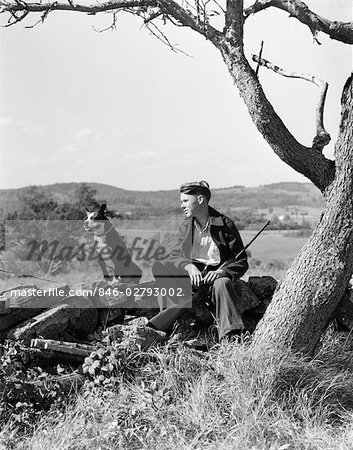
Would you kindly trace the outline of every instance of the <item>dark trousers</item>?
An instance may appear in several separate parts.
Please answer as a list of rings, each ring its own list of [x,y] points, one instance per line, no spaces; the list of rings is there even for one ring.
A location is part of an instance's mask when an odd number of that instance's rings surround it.
[[[245,328],[238,305],[240,302],[240,292],[237,286],[237,282],[225,277],[218,278],[211,287],[205,286],[191,292],[190,280],[188,274],[184,271],[177,270],[171,263],[156,263],[153,267],[153,274],[156,280],[158,287],[171,287],[178,288],[183,287],[184,297],[170,297],[174,303],[166,309],[153,317],[150,321],[158,330],[165,330],[175,322],[187,308],[192,307],[192,303],[197,297],[199,302],[207,300],[215,317],[220,340],[231,332],[244,330]],[[202,267],[198,262],[197,265],[201,271]],[[211,291],[209,296],[208,291]]]

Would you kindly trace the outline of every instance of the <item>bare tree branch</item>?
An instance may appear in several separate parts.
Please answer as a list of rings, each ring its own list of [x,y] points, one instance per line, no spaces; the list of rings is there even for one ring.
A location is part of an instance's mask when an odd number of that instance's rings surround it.
[[[86,4],[74,4],[71,0],[66,3],[62,3],[54,1],[41,1],[38,3],[32,2],[0,0],[0,13],[13,13],[27,11],[27,13],[47,13],[48,10],[54,11],[75,11],[90,14],[94,14],[102,12],[107,12],[127,8],[158,7],[158,0],[115,0],[102,3],[98,3],[90,5]]]
[[[113,16],[112,23],[108,26],[105,28],[101,29],[97,29],[94,27],[93,27],[96,32],[101,33],[102,33],[109,30],[113,31],[116,30],[117,14],[115,11],[112,15]]]
[[[105,2],[92,4],[91,5],[69,2],[62,3],[53,1],[45,1],[38,3],[0,0],[0,13],[9,13],[13,15],[17,13],[43,13],[44,18],[52,11],[72,11],[90,14],[95,14],[103,12],[117,12],[120,10],[134,9],[147,12],[148,8],[159,8],[161,12],[173,18],[183,26],[188,27],[201,34],[212,41],[217,40],[221,32],[211,26],[208,22],[200,21],[189,9],[185,9],[173,0],[109,0]],[[23,20],[25,15],[21,16],[16,16],[17,22]]]
[[[239,8],[243,0],[228,0],[227,7],[228,17],[224,35],[216,46],[221,52],[223,58],[244,102],[255,125],[276,154],[288,165],[311,180],[321,191],[325,191],[327,187],[334,180],[335,166],[333,161],[327,159],[317,147],[307,147],[298,142],[290,132],[276,112],[266,96],[259,81],[244,54],[242,41],[243,31],[243,11]],[[231,27],[232,31],[227,33]]]
[[[154,12],[144,19],[144,23],[147,24],[153,20],[159,17],[164,14],[159,10],[155,12]]]
[[[259,59],[260,61],[262,57],[262,55],[264,42],[262,39],[261,43],[258,57]],[[260,66],[260,63],[258,62],[255,73],[256,73],[257,78],[258,76]]]
[[[161,30],[154,22],[144,22],[144,26],[148,29],[150,33],[173,51],[177,53],[181,53],[185,55],[186,56],[190,57],[191,56],[182,50],[177,48],[176,46],[171,43],[167,37]]]
[[[257,55],[252,55],[253,61],[269,69],[282,76],[290,78],[297,78],[301,79],[306,80],[313,83],[319,87],[319,93],[317,105],[316,110],[316,135],[313,141],[313,149],[321,150],[329,143],[331,139],[330,135],[326,131],[324,127],[323,120],[324,110],[326,95],[328,87],[328,83],[314,76],[307,74],[296,72],[289,72],[282,69],[274,65],[270,62],[262,58]]]
[[[349,44],[353,44],[353,22],[349,22],[331,21],[320,16],[309,9],[305,3],[300,0],[257,0],[253,5],[245,9],[244,14],[245,19],[251,15],[270,7],[278,8],[287,12],[293,17],[308,26],[315,40],[318,32],[322,32],[329,35],[333,39]]]
[[[28,11],[24,11],[22,14],[18,15],[14,14],[16,13],[11,12],[11,15],[8,21],[8,23],[3,27],[9,27],[21,21],[28,15]]]
[[[213,0],[214,2],[220,9],[225,15],[226,11],[217,1],[218,0]]]

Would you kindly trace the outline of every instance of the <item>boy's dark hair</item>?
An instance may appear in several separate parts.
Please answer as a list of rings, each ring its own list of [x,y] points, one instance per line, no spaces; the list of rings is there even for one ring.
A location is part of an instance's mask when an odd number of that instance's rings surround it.
[[[204,195],[206,198],[208,203],[211,197],[211,192],[209,188],[209,184],[205,181],[200,181],[198,182],[193,182],[185,183],[180,186],[180,193],[182,193],[192,195]]]

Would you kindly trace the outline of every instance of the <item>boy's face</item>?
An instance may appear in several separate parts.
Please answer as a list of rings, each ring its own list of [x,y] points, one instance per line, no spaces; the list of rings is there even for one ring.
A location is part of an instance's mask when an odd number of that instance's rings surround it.
[[[184,213],[188,218],[197,216],[197,215],[200,211],[204,202],[203,196],[201,195],[194,195],[181,193],[180,196],[181,208],[183,209]]]

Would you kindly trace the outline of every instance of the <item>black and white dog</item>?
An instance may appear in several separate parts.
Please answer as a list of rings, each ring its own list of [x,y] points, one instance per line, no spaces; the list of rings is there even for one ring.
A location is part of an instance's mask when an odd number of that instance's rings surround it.
[[[142,270],[133,262],[130,254],[125,244],[117,231],[107,217],[107,206],[104,202],[98,211],[90,212],[86,207],[87,215],[84,221],[84,230],[94,234],[94,248],[98,255],[98,261],[103,273],[104,278],[120,277],[123,282],[134,282],[138,283],[142,275]]]

